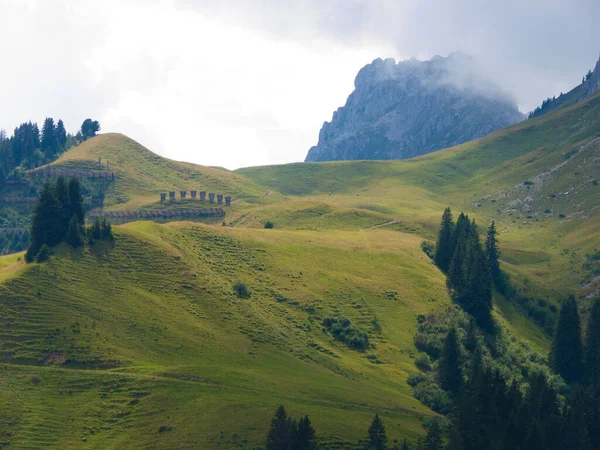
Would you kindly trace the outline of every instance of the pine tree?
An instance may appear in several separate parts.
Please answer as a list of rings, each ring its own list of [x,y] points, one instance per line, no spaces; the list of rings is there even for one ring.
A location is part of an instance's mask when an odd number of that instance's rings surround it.
[[[462,357],[456,330],[453,326],[449,331],[446,337],[439,366],[439,375],[441,388],[454,395],[458,395],[461,389],[462,383]]]
[[[385,428],[383,421],[378,414],[376,414],[368,430],[369,438],[369,442],[372,449],[378,450],[382,450],[386,449],[387,439]]]
[[[498,249],[497,231],[494,223],[496,222],[492,221],[487,233],[485,245],[485,249],[489,270],[491,276],[493,281],[498,281],[500,274],[499,259],[500,253]]]
[[[592,387],[600,387],[600,298],[597,298],[594,302],[589,317],[586,333],[584,359],[585,363],[586,380]]]
[[[37,253],[42,245],[54,246],[60,243],[64,237],[63,224],[61,217],[61,208],[55,194],[55,189],[49,183],[45,183],[40,193],[38,203],[36,204],[32,218],[32,223],[30,235],[31,239],[30,249],[28,251],[28,259],[30,262]]]
[[[448,270],[454,249],[453,246],[453,241],[454,225],[451,210],[448,206],[444,211],[441,222],[434,260],[436,264],[441,270],[446,271]]]
[[[405,438],[402,443],[401,450],[410,450],[410,447],[407,440]]]
[[[295,448],[299,450],[313,450],[317,448],[316,441],[316,434],[307,414],[306,416],[302,417],[298,423],[298,430],[296,446]]]
[[[56,128],[55,131],[57,146],[59,151],[63,151],[65,148],[67,140],[67,133],[64,124],[62,120],[58,120]]]
[[[60,222],[61,224],[59,234],[59,243],[63,240],[66,235],[69,221],[73,215],[70,200],[68,185],[64,177],[60,176],[56,181],[55,188],[55,194],[59,204],[60,214]]]
[[[81,231],[81,227],[75,215],[74,214],[69,222],[67,233],[65,238],[66,242],[74,248],[80,248],[84,243],[83,237]]]
[[[427,429],[427,435],[425,439],[424,448],[426,450],[443,450],[443,431],[438,417],[434,417],[431,421]]]
[[[577,303],[574,296],[570,296],[562,305],[560,310],[558,322],[551,350],[550,358],[554,371],[558,374],[562,376],[567,383],[572,383],[576,382],[580,379],[582,372],[582,355],[583,351],[582,346],[580,317],[578,312]]]
[[[71,178],[68,185],[69,204],[70,210],[69,209],[70,217],[74,215],[76,216],[79,224],[83,227],[84,221],[84,215],[83,200],[81,192],[81,186],[79,180],[76,178]]]
[[[47,157],[52,158],[56,153],[58,149],[58,143],[55,124],[53,118],[46,118],[43,125],[42,130],[41,145],[41,149]]]
[[[284,406],[280,406],[277,410],[271,422],[270,428],[267,435],[266,446],[266,450],[292,450],[296,433],[296,423],[290,418],[288,416]],[[293,422],[293,431],[291,428]]]

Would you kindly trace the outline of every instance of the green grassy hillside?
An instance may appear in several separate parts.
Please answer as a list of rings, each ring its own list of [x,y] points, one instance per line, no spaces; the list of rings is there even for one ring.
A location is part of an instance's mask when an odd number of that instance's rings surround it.
[[[554,306],[564,294],[577,292],[583,308],[600,287],[600,96],[512,127],[470,143],[407,161],[356,161],[247,168],[235,172],[166,160],[120,134],[97,135],[53,163],[57,168],[96,169],[99,156],[117,175],[106,192],[106,209],[156,208],[160,191],[197,189],[232,195],[235,199],[220,225],[138,222],[115,227],[116,246],[75,252],[59,246],[48,263],[25,265],[18,254],[0,258],[0,353],[2,357],[0,383],[0,440],[19,448],[255,448],[262,443],[271,413],[281,403],[294,415],[309,414],[324,444],[342,449],[362,438],[375,411],[383,414],[391,439],[422,434],[421,418],[434,413],[414,399],[406,379],[415,369],[416,348],[413,343],[417,315],[450,305],[443,276],[420,249],[421,240],[434,240],[442,210],[447,206],[475,217],[483,227],[495,219],[500,231],[502,266],[522,296],[529,296]],[[514,301],[495,294],[495,311],[516,333],[542,352],[548,350],[548,338]],[[322,326],[324,317],[343,315],[367,330],[372,347],[361,353],[334,339]],[[237,299],[231,286],[239,280],[248,284],[253,293],[250,299]],[[276,229],[264,229],[264,222],[273,221]],[[189,206],[190,200],[169,207]]]
[[[0,386],[0,407],[9,413],[1,427],[13,433],[10,441],[27,446],[146,447],[169,448],[173,441],[181,447],[230,448],[237,436],[256,446],[262,442],[270,415],[278,404],[285,403],[294,414],[308,413],[327,442],[358,440],[376,410],[386,416],[391,436],[413,435],[420,431],[419,416],[431,414],[413,398],[405,380],[414,367],[415,350],[412,341],[417,315],[448,303],[443,278],[419,248],[420,238],[396,232],[369,233],[351,232],[322,233],[213,227],[183,222],[166,225],[141,222],[118,228],[116,246],[83,253],[60,248],[47,264],[25,265],[12,259],[1,272],[10,272],[1,287],[3,382]],[[365,352],[353,351],[323,331],[322,318],[340,313],[369,330],[374,347]],[[247,301],[235,297],[231,285],[238,280],[246,281],[254,293]],[[166,436],[158,433],[161,424],[174,428]]]
[[[114,172],[118,181],[107,192],[105,206],[110,209],[138,209],[142,206],[158,204],[160,192],[176,191],[179,198],[179,190],[202,190],[234,196],[234,200],[243,199],[254,202],[266,195],[262,188],[231,172],[221,168],[200,166],[194,164],[169,160],[153,153],[136,142],[121,134],[103,134],[90,139],[65,154],[51,165],[58,169],[99,170],[98,159],[100,158],[103,165],[108,162],[110,170]],[[276,201],[272,197],[269,201]]]

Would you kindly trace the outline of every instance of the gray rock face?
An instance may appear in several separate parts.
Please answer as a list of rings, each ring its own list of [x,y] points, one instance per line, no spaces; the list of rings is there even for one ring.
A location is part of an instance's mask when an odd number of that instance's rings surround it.
[[[355,90],[349,97],[345,106],[334,112],[332,122],[325,122],[319,134],[318,144],[310,149],[305,161],[353,160],[364,159],[405,159],[459,144],[485,135],[493,131],[521,121],[525,118],[518,110],[515,102],[490,81],[479,76],[472,59],[462,54],[455,53],[446,58],[437,56],[428,61],[421,62],[413,59],[397,63],[392,59],[377,59],[359,71],[355,81]]]
[[[582,94],[580,100],[586,99],[592,96],[597,92],[600,91],[600,58],[597,63],[590,79],[585,81],[582,85]]]

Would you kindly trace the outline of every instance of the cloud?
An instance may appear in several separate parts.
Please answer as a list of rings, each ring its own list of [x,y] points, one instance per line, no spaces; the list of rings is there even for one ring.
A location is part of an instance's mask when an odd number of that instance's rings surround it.
[[[426,59],[460,50],[478,57],[484,74],[516,98],[522,110],[533,109],[545,97],[568,91],[594,63],[600,49],[600,29],[595,22],[600,15],[600,4],[594,0],[533,0],[525,1],[427,0],[295,0],[135,0],[77,1],[4,0],[0,6],[0,16],[8,18],[0,29],[0,52],[5,70],[0,71],[0,128],[10,129],[27,119],[42,121],[45,116],[62,117],[71,132],[88,116],[100,120],[104,131],[122,131],[158,153],[176,159],[231,168],[303,160],[308,149],[316,142],[320,127],[349,96],[357,70],[377,57]]]

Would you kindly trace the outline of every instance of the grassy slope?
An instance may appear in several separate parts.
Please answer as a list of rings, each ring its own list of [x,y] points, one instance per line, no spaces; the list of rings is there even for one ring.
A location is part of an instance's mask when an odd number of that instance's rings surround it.
[[[117,246],[88,253],[60,249],[48,264],[24,266],[22,262],[9,262],[16,274],[0,287],[3,353],[3,382],[0,386],[0,408],[8,413],[2,428],[10,422],[13,442],[24,446],[145,447],[169,448],[176,441],[179,447],[230,448],[236,435],[257,446],[262,441],[270,415],[277,405],[284,402],[294,414],[308,413],[327,442],[359,439],[375,410],[384,413],[393,438],[420,432],[419,415],[430,413],[412,397],[404,380],[413,370],[415,315],[449,302],[441,275],[419,249],[420,238],[396,232],[369,233],[343,232],[322,233],[213,227],[186,222],[163,225],[141,222],[118,228]],[[369,328],[377,348],[370,350],[383,364],[374,364],[362,353],[348,349],[321,331],[320,318],[340,312]],[[235,299],[230,286],[237,280],[245,280],[254,292],[250,300]],[[157,432],[161,424],[174,427],[165,437]],[[398,292],[394,299],[385,292]]]
[[[73,255],[62,248],[49,264],[26,266],[15,256],[0,258],[3,373],[0,388],[0,407],[7,411],[0,433],[10,424],[11,441],[26,447],[58,446],[123,447],[235,448],[260,444],[272,409],[282,402],[296,415],[307,412],[328,443],[361,437],[374,411],[382,411],[392,438],[421,432],[418,417],[429,411],[413,399],[404,379],[413,369],[415,315],[448,303],[443,277],[418,249],[421,239],[434,237],[443,207],[472,214],[481,224],[493,219],[499,224],[503,265],[524,292],[554,298],[577,287],[584,296],[598,287],[594,284],[582,288],[593,275],[582,267],[586,253],[598,248],[599,187],[595,184],[600,168],[600,96],[586,102],[454,148],[406,161],[363,161],[259,167],[232,172],[162,159],[122,135],[100,135],[70,152],[54,164],[60,167],[93,168],[99,156],[109,160],[118,177],[107,197],[108,208],[155,207],[159,191],[193,189],[233,194],[235,202],[225,216],[226,227],[183,223],[160,225],[144,222],[117,227],[117,248]],[[369,328],[380,365],[330,339],[321,329],[318,319],[340,311]],[[539,348],[547,349],[547,338],[500,295],[495,297],[500,314],[523,336]],[[241,278],[255,290],[251,301],[234,299],[230,285]],[[265,220],[275,221],[276,230],[261,229]],[[158,433],[159,425],[173,426],[170,432]]]
[[[509,271],[536,282],[537,291],[541,286],[545,294],[562,294],[582,284],[590,275],[581,268],[587,253],[598,248],[600,216],[600,187],[592,181],[600,181],[600,125],[600,95],[588,101],[538,119],[526,121],[476,141],[407,161],[359,161],[312,164],[296,164],[243,169],[236,172],[302,202],[308,196],[314,202],[329,202],[342,207],[370,209],[397,221],[396,227],[413,228],[425,236],[435,232],[441,210],[449,204],[455,211],[465,211],[485,223],[492,219],[499,223],[501,244]]]
[[[136,209],[142,206],[158,204],[160,192],[176,191],[179,198],[179,190],[203,190],[232,196],[236,199],[244,199],[254,202],[266,195],[264,189],[243,178],[225,169],[201,166],[189,163],[174,161],[158,156],[124,135],[112,133],[96,136],[70,151],[51,165],[57,168],[98,170],[98,158],[102,159],[103,165],[108,161],[111,169],[119,180],[107,194],[106,203],[107,209]]]

